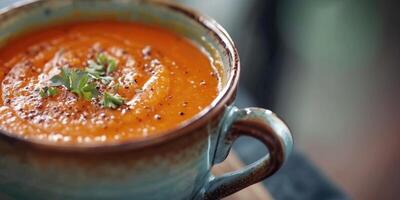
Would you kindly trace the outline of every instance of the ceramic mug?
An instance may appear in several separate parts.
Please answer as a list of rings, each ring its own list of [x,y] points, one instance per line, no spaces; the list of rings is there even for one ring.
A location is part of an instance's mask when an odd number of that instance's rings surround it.
[[[44,144],[19,138],[4,131],[0,131],[0,199],[139,199],[143,200],[158,199],[218,199],[224,197],[262,180],[276,172],[290,155],[293,143],[291,134],[285,124],[273,112],[260,108],[251,108],[239,109],[232,105],[235,97],[239,76],[240,66],[238,54],[231,39],[224,29],[213,20],[190,10],[174,4],[157,1],[113,0],[65,0],[61,1],[47,0],[38,0],[16,4],[0,11],[0,42],[3,43],[8,39],[28,29],[71,20],[97,20],[105,18],[112,18],[116,20],[134,21],[163,27],[190,39],[201,48],[206,50],[214,64],[221,66],[221,90],[217,98],[206,108],[197,115],[167,133],[134,141],[129,141],[118,144],[111,144],[88,146],[58,146],[54,144]],[[270,152],[259,160],[240,170],[217,177],[213,176],[210,170],[213,165],[224,161],[235,139],[244,135],[252,137],[262,142]]]

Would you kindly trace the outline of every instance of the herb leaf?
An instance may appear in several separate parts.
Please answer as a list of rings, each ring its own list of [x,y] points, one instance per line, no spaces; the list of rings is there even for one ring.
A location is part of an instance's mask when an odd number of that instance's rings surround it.
[[[90,60],[88,62],[88,67],[86,67],[86,71],[96,76],[104,76],[110,73],[111,73],[117,69],[116,61],[113,59],[108,57],[104,54],[98,54],[96,58],[96,61]]]
[[[88,66],[85,70],[90,73],[96,76],[100,76],[105,74],[105,69],[103,65],[97,63],[92,60],[89,60],[88,62]]]
[[[39,92],[40,96],[43,98],[51,96],[54,96],[58,94],[58,92],[57,88],[53,87],[46,87],[42,88]]]
[[[69,89],[70,89],[71,85],[71,81],[69,77],[71,76],[71,70],[68,68],[64,67],[62,68],[61,69],[61,73],[57,75],[52,77],[50,80],[50,86],[60,86],[62,85]]]
[[[118,69],[117,68],[116,61],[113,59],[109,58],[104,54],[98,54],[96,58],[96,61],[90,60],[88,61],[88,65],[85,70],[85,71],[89,73],[90,78],[92,78],[96,80],[100,80],[103,84],[108,85],[113,79],[112,77],[107,75]]]
[[[83,88],[82,86],[82,97],[87,100],[91,100],[93,98],[98,96],[99,94],[98,90],[96,89],[96,85],[92,84],[94,83],[88,83],[90,84],[86,84]]]
[[[108,62],[107,70],[107,74],[111,73],[116,70],[117,67],[116,62],[115,60],[111,59],[109,59]]]
[[[124,101],[123,98],[117,95],[113,95],[107,92],[105,92],[103,98],[102,102],[103,106],[107,108],[111,108],[115,109],[122,105],[123,105]]]
[[[86,100],[90,100],[98,95],[98,92],[94,83],[89,82],[90,78],[88,72],[76,69],[77,70],[73,70],[66,68],[61,68],[61,73],[55,76],[50,79],[51,83],[49,84],[52,86],[63,86],[80,97],[84,98]]]
[[[108,57],[104,54],[98,54],[96,58],[96,62],[101,65],[106,65],[108,62],[109,58],[106,58]]]
[[[100,79],[103,84],[108,85],[113,79],[113,77],[107,76],[102,76],[104,77],[100,77]]]

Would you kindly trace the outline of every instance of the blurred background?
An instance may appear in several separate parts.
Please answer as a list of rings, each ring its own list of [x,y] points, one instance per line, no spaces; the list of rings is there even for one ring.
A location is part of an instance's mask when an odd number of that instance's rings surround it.
[[[297,151],[305,155],[330,181],[352,199],[398,199],[400,183],[400,76],[400,19],[399,4],[394,1],[352,0],[323,0],[319,1],[309,0],[296,1],[284,0],[214,0],[210,1],[194,0],[180,0],[185,4],[211,16],[224,26],[231,35],[239,50],[242,64],[242,73],[237,103],[241,106],[260,106],[268,108],[279,114],[287,123],[294,134]],[[244,160],[260,146],[248,144],[248,148],[237,146],[240,156]],[[288,176],[293,175],[310,181],[314,178],[288,172]],[[276,199],[285,199],[285,195],[273,193],[275,188],[269,188]],[[281,185],[270,183],[273,187],[286,187],[284,180]],[[295,168],[296,162],[292,162],[290,168]],[[241,142],[242,146],[250,142]],[[325,199],[322,194],[318,199]]]
[[[319,174],[352,199],[398,199],[400,195],[400,107],[400,25],[399,2],[384,0],[302,0],[298,1],[282,0],[179,0],[184,4],[194,8],[214,18],[226,28],[238,47],[242,65],[241,79],[237,103],[241,106],[259,106],[271,109],[285,120],[294,134],[297,151],[304,155],[301,159],[310,159],[312,164],[308,167],[323,173]],[[275,199],[328,199],[322,194],[302,194],[293,196],[281,194],[289,191],[281,188],[287,187],[294,175],[304,179],[304,190],[315,177],[288,172],[288,170],[296,170],[297,161],[291,161],[281,173],[275,180],[266,183]],[[260,147],[248,141],[241,141],[235,146],[243,160],[258,152],[253,149]],[[301,190],[302,185],[292,186],[294,190]],[[276,179],[290,179],[285,181]]]
[[[227,29],[238,47],[242,65],[242,72],[237,103],[240,107],[255,106],[269,108],[285,119],[294,134],[296,151],[285,167],[275,176],[264,182],[275,199],[340,199],[348,197],[354,199],[398,199],[400,192],[400,104],[400,20],[399,3],[387,0],[297,0],[176,0],[187,6],[191,7],[214,18]],[[265,153],[258,151],[263,146],[252,140],[245,138],[236,143],[235,148],[243,161],[248,163]],[[0,0],[0,6],[4,6],[18,0]]]

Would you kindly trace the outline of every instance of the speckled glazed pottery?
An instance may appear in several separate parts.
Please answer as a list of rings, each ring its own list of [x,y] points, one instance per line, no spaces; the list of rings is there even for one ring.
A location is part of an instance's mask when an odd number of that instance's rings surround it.
[[[280,168],[291,152],[293,141],[290,133],[285,124],[269,111],[259,108],[238,109],[232,105],[238,83],[240,66],[237,52],[231,39],[221,26],[211,19],[177,5],[158,1],[112,0],[42,0],[19,3],[0,11],[0,44],[28,29],[71,20],[97,20],[105,18],[112,18],[116,20],[130,20],[164,27],[188,38],[207,51],[215,63],[223,66],[222,88],[220,93],[213,103],[192,119],[180,125],[176,129],[157,137],[144,138],[143,140],[99,146],[57,146],[53,144],[43,144],[18,138],[4,131],[0,131],[0,199],[138,199],[142,200],[163,199],[173,200],[186,199],[219,199],[260,181],[271,175]],[[242,135],[254,137],[266,145],[269,150],[269,154],[241,170],[218,177],[213,176],[210,171],[211,167],[225,159],[233,142]]]

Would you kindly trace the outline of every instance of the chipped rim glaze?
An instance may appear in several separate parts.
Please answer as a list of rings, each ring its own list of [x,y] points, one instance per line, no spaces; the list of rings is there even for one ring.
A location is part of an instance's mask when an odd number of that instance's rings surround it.
[[[152,146],[159,144],[168,142],[179,137],[182,137],[207,124],[210,118],[212,118],[225,110],[226,106],[230,104],[234,99],[239,78],[240,64],[238,53],[236,48],[231,38],[224,28],[213,19],[176,3],[157,0],[139,0],[139,2],[148,3],[158,6],[162,6],[166,8],[182,14],[208,30],[225,50],[224,56],[229,58],[230,72],[227,83],[222,89],[212,103],[190,119],[180,124],[175,128],[168,131],[162,132],[158,135],[135,140],[106,144],[62,145],[55,143],[48,143],[25,139],[4,131],[0,129],[0,139],[5,139],[12,143],[21,143],[22,145],[45,150],[69,152],[91,153],[110,152],[132,149],[139,149]],[[28,0],[19,2],[0,10],[0,16],[8,15],[9,16],[16,15],[25,9],[29,9],[35,6],[41,6],[41,3],[52,0]]]

